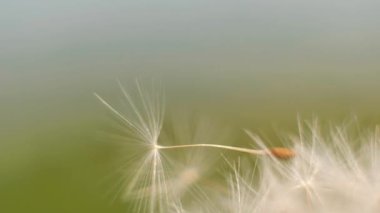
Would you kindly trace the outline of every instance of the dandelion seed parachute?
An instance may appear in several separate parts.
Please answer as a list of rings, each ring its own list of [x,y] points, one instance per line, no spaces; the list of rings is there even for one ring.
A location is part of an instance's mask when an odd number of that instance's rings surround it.
[[[124,190],[127,198],[136,199],[132,212],[215,213],[294,213],[315,212],[354,213],[358,212],[367,213],[380,212],[380,140],[379,129],[355,137],[349,134],[351,130],[345,126],[334,127],[327,133],[320,130],[317,122],[299,124],[299,135],[289,137],[287,143],[292,146],[269,148],[258,136],[247,130],[247,134],[260,149],[255,151],[262,156],[252,162],[235,164],[230,162],[232,173],[225,178],[226,183],[206,190],[203,179],[207,179],[207,173],[212,172],[214,165],[223,163],[213,157],[213,164],[207,164],[208,147],[223,147],[227,150],[239,149],[239,147],[231,147],[217,134],[224,131],[210,131],[210,127],[197,123],[191,128],[175,129],[176,134],[162,135],[163,116],[162,93],[153,86],[149,89],[143,89],[137,82],[137,99],[133,98],[121,87],[123,93],[132,113],[121,113],[97,95],[101,102],[111,110],[126,126],[134,147],[144,147],[146,151],[135,157],[134,163],[129,165]],[[211,175],[208,182],[220,182]]]
[[[176,144],[175,145],[201,143],[210,143],[215,140],[224,144],[226,139],[226,134],[220,133],[211,122],[205,119],[200,119],[188,118],[181,113],[176,116],[171,123],[172,128],[171,131],[161,131],[164,117],[162,100],[163,98],[162,91],[155,85],[148,89],[143,89],[137,81],[137,95],[132,96],[119,84],[126,102],[124,107],[130,108],[124,112],[115,108],[100,96],[96,94],[95,95],[124,125],[128,137],[125,139],[128,146],[128,153],[132,155],[127,157],[127,159],[122,189],[123,193],[122,197],[134,203],[133,207],[130,211],[137,212],[153,212],[157,213],[173,211],[173,209],[182,209],[182,204],[184,199],[191,200],[197,200],[208,199],[204,192],[213,187],[214,184],[203,184],[202,178],[213,172],[214,163],[219,156],[202,149],[195,149],[184,152],[179,150],[172,152],[165,152],[159,148],[165,145]]]
[[[163,97],[160,88],[156,84],[147,89],[140,86],[139,82],[136,82],[137,90],[137,98],[132,97],[119,82],[119,85],[126,101],[126,104],[132,113],[124,114],[117,110],[101,97],[95,93],[95,95],[124,125],[132,138],[136,146],[145,148],[146,152],[141,156],[137,156],[135,164],[130,164],[130,170],[126,170],[125,176],[127,176],[124,188],[124,196],[129,198],[133,197],[137,199],[133,208],[133,212],[164,212],[167,207],[170,200],[169,194],[167,191],[165,171],[163,161],[165,161],[156,148],[162,127],[164,112],[162,105],[162,101]],[[148,185],[150,190],[146,190]]]

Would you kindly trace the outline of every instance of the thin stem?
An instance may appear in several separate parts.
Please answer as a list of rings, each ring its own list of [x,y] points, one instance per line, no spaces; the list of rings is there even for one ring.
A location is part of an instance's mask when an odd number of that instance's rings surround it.
[[[208,147],[224,149],[230,150],[247,153],[257,155],[263,155],[267,154],[267,152],[263,150],[258,150],[246,148],[237,147],[229,146],[214,144],[186,144],[188,145],[184,145],[166,146],[156,145],[156,148],[159,149],[177,149],[181,148],[200,147]]]
[[[184,145],[164,146],[159,145],[155,145],[155,149],[178,149],[182,148],[201,147],[208,147],[217,148],[235,151],[252,154],[255,155],[269,155],[279,159],[283,159],[284,160],[293,158],[296,154],[294,150],[288,148],[282,147],[273,147],[269,149],[265,150],[261,150],[238,147],[213,144],[186,144]]]

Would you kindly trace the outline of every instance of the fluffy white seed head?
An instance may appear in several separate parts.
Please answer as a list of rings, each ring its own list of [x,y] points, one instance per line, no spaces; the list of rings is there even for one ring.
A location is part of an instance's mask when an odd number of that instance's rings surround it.
[[[307,212],[325,212],[348,213],[363,212],[374,213],[380,211],[380,198],[379,183],[380,173],[379,167],[380,163],[378,155],[380,154],[378,145],[380,141],[377,132],[372,132],[367,135],[361,135],[356,137],[350,136],[349,131],[346,127],[335,127],[328,133],[320,133],[317,126],[310,126],[308,130],[304,130],[298,137],[290,137],[290,141],[294,144],[295,157],[289,161],[281,162],[276,159],[261,159],[256,172],[260,173],[256,180],[252,176],[248,168],[235,169],[235,177],[230,179],[230,196],[229,212],[263,212],[267,213],[288,212],[296,213]],[[263,145],[259,138],[248,132],[257,143]]]

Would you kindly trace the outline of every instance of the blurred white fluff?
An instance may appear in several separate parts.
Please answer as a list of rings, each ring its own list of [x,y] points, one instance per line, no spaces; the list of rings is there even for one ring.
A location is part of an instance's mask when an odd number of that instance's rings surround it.
[[[276,159],[262,158],[256,170],[261,176],[257,179],[253,178],[252,171],[246,168],[235,169],[235,175],[229,181],[231,188],[227,206],[227,212],[247,213],[252,212],[268,213],[289,212],[293,213],[312,212],[356,213],[360,212],[371,213],[380,212],[380,170],[379,146],[380,140],[378,130],[356,137],[350,136],[348,127],[335,127],[326,135],[318,130],[318,123],[312,125],[308,125],[306,130],[300,126],[300,134],[296,137],[290,137],[290,141],[294,146],[296,157],[286,162],[281,162]],[[263,144],[258,137],[251,133],[247,132],[259,146]]]
[[[133,212],[213,213],[303,213],[307,212],[324,213],[328,212],[341,213],[373,213],[380,212],[380,133],[378,129],[354,136],[347,126],[334,127],[327,131],[321,131],[317,122],[299,124],[299,133],[295,136],[289,136],[288,141],[283,141],[297,154],[291,160],[280,160],[272,156],[252,156],[251,160],[242,162],[229,159],[227,164],[232,165],[230,174],[225,177],[225,181],[222,185],[215,165],[226,164],[226,161],[217,161],[219,150],[211,150],[207,148],[189,148],[185,150],[159,150],[159,145],[173,145],[201,143],[214,143],[225,144],[226,140],[225,131],[216,129],[207,122],[195,122],[190,119],[175,118],[171,131],[165,134],[161,132],[164,117],[162,101],[162,92],[153,86],[148,90],[143,90],[137,82],[137,100],[134,99],[121,87],[131,111],[124,113],[119,112],[98,95],[96,96],[127,126],[131,153],[138,156],[130,156],[130,160],[127,164],[124,190],[126,199],[134,199]],[[264,150],[268,148],[258,136],[246,130],[247,135],[251,138],[256,146]]]

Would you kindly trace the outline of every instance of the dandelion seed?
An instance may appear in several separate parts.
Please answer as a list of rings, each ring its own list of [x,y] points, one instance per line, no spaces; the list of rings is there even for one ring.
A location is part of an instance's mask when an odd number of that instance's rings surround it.
[[[275,156],[276,158],[283,159],[288,159],[292,158],[296,155],[294,150],[288,148],[280,147],[274,147],[267,150],[269,151],[271,155]]]
[[[227,143],[221,132],[202,122],[186,125],[186,121],[180,120],[180,124],[175,124],[173,130],[168,133],[162,132],[164,112],[162,101],[163,93],[152,84],[149,89],[143,89],[137,81],[137,96],[132,96],[120,85],[130,111],[124,114],[95,93],[96,97],[124,124],[129,137],[131,158],[126,171],[124,193],[126,198],[135,199],[132,211],[137,212],[161,213],[165,212],[192,213],[269,213],[290,212],[294,213],[315,212],[356,213],[356,212],[371,213],[380,212],[380,132],[378,128],[367,135],[353,137],[345,125],[332,128],[330,132],[322,132],[317,122],[299,124],[299,134],[288,138],[290,146],[268,147],[262,139],[250,131],[245,130],[246,134],[257,144],[257,149],[236,147]],[[227,175],[225,185],[215,177],[216,166],[222,163],[212,154],[220,151],[238,152],[245,156],[258,156],[243,163],[239,160],[235,164],[230,162],[232,174]]]

